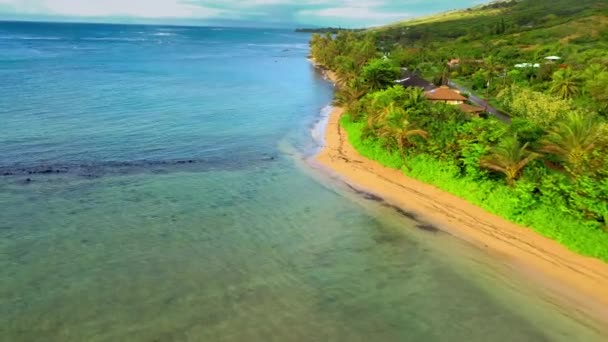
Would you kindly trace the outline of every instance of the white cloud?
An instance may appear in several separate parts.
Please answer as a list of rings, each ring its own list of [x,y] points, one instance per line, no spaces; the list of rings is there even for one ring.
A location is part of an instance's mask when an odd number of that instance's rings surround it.
[[[334,20],[338,22],[351,21],[356,21],[361,22],[361,26],[377,24],[402,19],[413,16],[413,13],[391,10],[387,8],[388,2],[381,0],[366,0],[362,1],[352,0],[342,0],[335,6],[310,10],[300,10],[297,14],[300,18],[307,19],[313,19],[318,18],[326,21],[330,20]]]
[[[352,7],[336,7],[317,10],[304,10],[299,12],[300,15],[305,16],[323,17],[345,19],[362,19],[375,21],[382,20],[389,20],[409,17],[412,14],[401,12],[391,12],[381,11],[371,7],[365,7],[356,6]]]
[[[419,15],[457,7],[463,7],[485,0],[0,0],[0,18],[58,18],[62,19],[71,17],[100,20],[120,20],[128,18],[130,22],[144,21],[169,22],[179,21],[190,22],[200,22],[195,19],[211,20],[236,19],[263,22],[274,22],[323,25],[338,25],[350,27],[358,27],[376,25]]]
[[[14,11],[21,14],[55,16],[96,17],[124,17],[147,18],[203,18],[218,17],[227,13],[226,10],[184,2],[181,0],[112,0],[94,1],[72,0],[0,0],[0,4],[4,4],[12,7]]]

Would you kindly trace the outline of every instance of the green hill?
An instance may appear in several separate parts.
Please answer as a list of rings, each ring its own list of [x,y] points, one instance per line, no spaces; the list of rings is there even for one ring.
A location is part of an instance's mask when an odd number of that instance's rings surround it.
[[[548,1],[523,0],[497,2],[464,10],[449,12],[413,20],[401,22],[379,28],[373,29],[379,38],[381,50],[389,50],[396,44],[411,47],[421,47],[428,46],[441,50],[446,57],[465,57],[480,58],[490,54],[509,61],[535,58],[541,54],[564,55],[565,63],[605,62],[608,45],[608,1],[600,0],[558,0]],[[571,56],[585,52],[591,59],[601,59],[591,61],[583,55],[571,60]]]
[[[548,1],[526,0],[512,0],[492,3],[463,10],[448,12],[426,17],[405,21],[374,29],[402,43],[416,41],[422,38],[436,40],[454,39],[463,37],[478,38],[485,34],[490,35],[499,33],[504,34],[510,34],[549,28],[576,20],[596,16],[608,16],[608,2],[603,0],[556,0]],[[495,32],[504,20],[505,30],[501,32]]]
[[[552,76],[560,68],[568,68],[580,90],[572,99],[578,107],[598,112],[602,115],[608,115],[608,92],[600,90],[602,81],[596,80],[584,89],[585,79],[595,71],[587,69],[592,64],[597,72],[608,68],[608,0],[559,0],[547,1],[525,0],[511,0],[492,3],[462,10],[396,23],[367,31],[375,36],[379,50],[392,55],[397,62],[404,66],[419,70],[422,74],[439,82],[449,78],[463,84],[492,98],[505,88],[496,83],[488,89],[482,73],[489,69],[480,62],[489,58],[498,67],[498,75],[505,85],[511,81],[528,86],[537,91],[547,92],[551,86]],[[449,60],[460,62],[458,67],[446,69]],[[560,56],[556,63],[547,63],[547,56]],[[521,68],[522,63],[532,68]]]

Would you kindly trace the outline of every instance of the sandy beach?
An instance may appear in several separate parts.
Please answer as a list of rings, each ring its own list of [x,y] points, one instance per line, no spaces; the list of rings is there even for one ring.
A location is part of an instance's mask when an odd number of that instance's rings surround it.
[[[387,168],[374,161],[362,157],[348,142],[346,131],[338,124],[344,109],[334,108],[329,118],[325,133],[325,146],[313,162],[339,179],[358,189],[380,197],[389,204],[415,214],[420,219],[448,233],[471,243],[489,253],[495,255],[535,284],[553,294],[555,300],[562,301],[592,317],[608,324],[608,264],[599,260],[579,255],[529,229],[507,221],[459,198],[432,186],[408,177],[399,170]],[[332,75],[325,73],[330,80]]]

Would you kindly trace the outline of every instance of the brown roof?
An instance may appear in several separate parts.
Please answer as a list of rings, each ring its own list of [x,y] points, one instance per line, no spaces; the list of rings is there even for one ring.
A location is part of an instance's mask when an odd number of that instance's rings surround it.
[[[460,104],[457,106],[463,111],[467,113],[481,113],[485,111],[483,108],[471,105],[464,103]]]
[[[447,87],[441,87],[425,92],[425,96],[430,100],[449,101],[465,101],[468,99],[458,93]]]

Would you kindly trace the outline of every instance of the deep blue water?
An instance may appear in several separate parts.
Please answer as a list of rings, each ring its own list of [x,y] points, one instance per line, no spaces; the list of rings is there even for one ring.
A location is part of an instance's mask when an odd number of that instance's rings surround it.
[[[504,264],[444,232],[427,232],[381,203],[366,200],[322,172],[310,168],[303,160],[319,147],[310,134],[332,96],[332,87],[306,61],[308,36],[283,30],[25,23],[0,23],[0,341],[531,341],[599,341],[598,332],[576,312],[562,308],[542,289],[534,289]]]
[[[189,159],[210,161],[235,160],[246,161],[259,159],[266,154],[276,154],[276,143],[291,129],[307,120],[330,100],[329,86],[310,70],[306,60],[308,36],[282,30],[137,26],[5,23],[0,26],[0,115],[2,119],[2,143],[0,147],[0,169],[18,165],[98,163],[147,160],[153,162]]]

